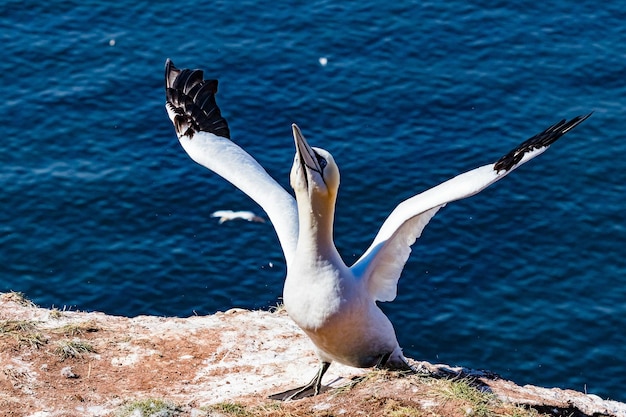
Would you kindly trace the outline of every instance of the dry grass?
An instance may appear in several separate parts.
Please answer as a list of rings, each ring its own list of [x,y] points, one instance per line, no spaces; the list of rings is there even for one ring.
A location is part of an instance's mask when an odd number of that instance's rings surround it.
[[[70,337],[81,336],[87,333],[97,332],[101,329],[94,320],[83,321],[83,322],[67,324],[67,325],[54,329],[53,332],[62,334],[65,336]]]
[[[37,322],[26,320],[8,320],[0,322],[0,335],[8,335],[17,340],[19,346],[27,346],[33,348],[38,348],[46,344],[48,340],[42,333],[38,331]]]
[[[50,311],[50,318],[55,319],[60,319],[62,316],[63,318],[63,311],[62,311],[57,308],[52,308]]]
[[[28,300],[22,292],[11,291],[6,293],[1,294],[0,297],[3,301],[7,301],[14,302],[23,306],[28,307],[38,307],[32,301]]]
[[[245,402],[224,402],[202,408],[209,416],[244,417],[302,417],[306,416],[325,417],[340,415],[362,415],[376,417],[463,417],[467,416],[486,417],[537,417],[541,416],[537,411],[502,402],[493,394],[477,385],[474,380],[465,378],[455,379],[440,379],[416,375],[401,377],[391,372],[383,371],[373,371],[353,383],[341,388],[332,390],[322,396],[290,402],[281,402],[266,400],[249,404]]]
[[[22,333],[33,332],[37,330],[37,323],[33,321],[29,320],[8,320],[0,322],[0,333],[7,333],[11,334],[16,333]]]
[[[71,358],[80,358],[83,354],[88,353],[94,353],[95,349],[87,342],[76,339],[72,340],[62,340],[57,342],[57,346],[54,353],[60,357],[61,361]]]
[[[272,313],[281,313],[285,311],[286,311],[284,304],[281,302],[279,302],[275,305],[277,306],[273,306],[269,307],[269,311]]]

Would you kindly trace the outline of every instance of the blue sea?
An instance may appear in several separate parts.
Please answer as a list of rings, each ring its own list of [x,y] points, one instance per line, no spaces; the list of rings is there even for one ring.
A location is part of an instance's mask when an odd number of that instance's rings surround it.
[[[399,202],[464,171],[493,162],[522,141],[563,118],[594,112],[593,116],[564,137],[547,152],[475,197],[450,204],[436,215],[417,242],[400,282],[397,300],[381,305],[391,318],[406,354],[416,359],[490,370],[519,383],[572,389],[626,402],[626,137],[626,12],[622,2],[518,2],[316,1],[55,1],[19,0],[0,3],[0,37],[3,47],[0,90],[0,291],[20,291],[40,306],[105,312],[112,315],[202,316],[234,307],[265,310],[280,302],[286,266],[271,224],[228,222],[221,225],[209,214],[218,209],[262,211],[242,193],[186,156],[164,109],[163,63],[170,57],[178,67],[200,68],[220,82],[217,100],[230,125],[233,140],[250,152],[286,188],[294,150],[290,124],[297,123],[311,144],[331,150],[343,174],[336,217],[336,244],[349,265],[367,248],[385,218]]]

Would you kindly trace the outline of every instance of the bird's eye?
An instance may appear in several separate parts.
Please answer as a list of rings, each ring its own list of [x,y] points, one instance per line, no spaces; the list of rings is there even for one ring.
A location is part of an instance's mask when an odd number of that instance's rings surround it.
[[[326,159],[325,159],[316,153],[315,155],[317,159],[318,164],[322,170],[327,166],[327,162]]]

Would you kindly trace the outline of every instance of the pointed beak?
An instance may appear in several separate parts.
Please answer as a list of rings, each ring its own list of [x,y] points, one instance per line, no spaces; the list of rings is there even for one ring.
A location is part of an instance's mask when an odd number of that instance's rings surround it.
[[[305,139],[301,132],[299,128],[296,124],[292,124],[293,135],[296,147],[296,151],[299,156],[300,162],[302,166],[317,172],[321,174],[322,170],[320,167],[314,152]]]

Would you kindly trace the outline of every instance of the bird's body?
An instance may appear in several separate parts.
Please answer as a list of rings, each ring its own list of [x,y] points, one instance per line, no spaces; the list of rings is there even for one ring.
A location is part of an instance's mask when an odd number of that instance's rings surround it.
[[[339,170],[331,154],[323,149],[310,147],[297,126],[292,125],[296,151],[290,177],[296,200],[270,177],[252,157],[231,141],[228,127],[215,101],[217,80],[204,80],[202,70],[179,70],[168,60],[166,67],[166,107],[182,145],[192,159],[219,174],[255,200],[269,216],[276,231],[287,262],[287,275],[284,286],[283,299],[288,314],[313,342],[323,367],[308,385],[289,392],[288,399],[319,393],[322,376],[332,361],[356,367],[378,366],[393,369],[410,369],[399,347],[393,325],[377,305],[377,301],[390,301],[395,298],[398,280],[413,244],[433,216],[447,203],[473,195],[502,178],[519,166],[542,153],[555,141],[590,116],[577,117],[568,122],[563,120],[529,139],[494,163],[471,170],[400,203],[385,221],[368,249],[352,266],[345,265],[334,244],[333,233],[335,206],[339,184]]]
[[[331,155],[322,149],[309,147],[296,125],[293,130],[297,151],[291,174],[291,184],[295,192],[298,209],[298,238],[294,261],[289,265],[283,293],[284,304],[290,316],[312,340],[322,361],[328,363],[335,361],[357,367],[370,367],[380,363],[385,358],[385,366],[396,368],[409,368],[402,356],[392,324],[376,304],[366,286],[343,261],[334,244],[333,237],[333,228],[336,196],[339,185],[339,171]],[[325,167],[320,167],[320,161],[325,161]],[[324,180],[317,178],[322,171]]]
[[[394,352],[399,355],[395,360],[402,362],[401,355],[393,327],[387,318],[372,300],[365,288],[356,279],[348,267],[343,266],[340,259],[326,257],[322,255],[305,264],[297,262],[295,267],[288,272],[283,293],[284,304],[290,316],[311,339],[317,348],[318,355],[322,361],[329,362],[335,361],[355,367],[370,367],[375,365],[387,354]]]
[[[211,217],[219,217],[219,225],[225,222],[239,219],[244,220],[251,222],[257,222],[264,223],[265,221],[263,218],[250,211],[241,211],[223,210],[219,210],[211,213]]]
[[[324,362],[337,362],[359,368],[372,367],[380,364],[389,369],[409,369],[398,344],[393,326],[389,320],[353,277],[349,270],[342,270],[326,263],[321,269],[315,269],[315,276],[320,278],[319,282],[296,282],[296,279],[286,282],[283,295],[286,308],[290,316],[314,343],[319,358]],[[327,272],[320,274],[320,270]]]

